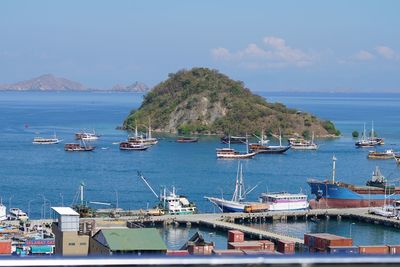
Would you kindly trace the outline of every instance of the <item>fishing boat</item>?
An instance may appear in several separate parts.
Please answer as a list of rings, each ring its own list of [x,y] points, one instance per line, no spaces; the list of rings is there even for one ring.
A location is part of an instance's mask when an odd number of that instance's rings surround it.
[[[176,140],[176,142],[181,143],[191,143],[198,142],[198,138],[196,137],[178,137]]]
[[[249,149],[247,138],[246,139],[246,152],[244,153],[239,152],[234,149],[230,147],[230,142],[228,142],[228,148],[220,148],[216,149],[216,152],[217,158],[224,159],[243,159],[255,157],[254,156],[258,153],[254,152],[250,152]]]
[[[233,136],[227,135],[223,137],[221,137],[221,143],[226,144],[230,143],[231,144],[242,144],[246,143],[247,137],[239,136]]]
[[[308,179],[307,183],[308,183],[311,189],[311,194],[315,195],[315,199],[310,201],[310,206],[313,208],[346,208],[369,207],[373,207],[382,206],[400,198],[400,187],[392,186],[381,173],[378,167],[374,171],[371,179],[367,181],[366,185],[355,185],[342,182],[335,180],[336,170],[336,158],[333,156],[333,162],[332,179],[323,181],[314,179]],[[387,201],[387,195],[390,195],[390,199]]]
[[[172,187],[172,191],[167,191],[166,187],[163,188],[162,192],[159,196],[150,185],[146,178],[142,174],[142,173],[138,171],[138,176],[147,186],[159,201],[157,208],[158,209],[162,210],[164,214],[177,215],[188,214],[192,214],[197,213],[197,209],[196,205],[188,200],[188,198],[182,195],[178,195],[174,186]]]
[[[292,149],[297,150],[316,150],[318,149],[318,145],[314,143],[314,132],[312,135],[312,139],[310,140],[306,140],[303,138],[289,138],[288,142]]]
[[[54,133],[53,137],[49,138],[37,137],[34,138],[32,142],[34,144],[57,144],[63,140],[58,139],[55,133]]]
[[[135,151],[142,151],[147,150],[150,146],[151,145],[146,145],[143,143],[125,142],[121,142],[119,145],[120,150]]]
[[[253,191],[257,186],[257,185],[250,189],[246,190],[244,185],[242,165],[243,164],[239,163],[235,181],[235,189],[231,200],[224,199],[223,197],[219,198],[213,197],[204,197],[212,203],[216,205],[222,212],[245,212],[257,208],[257,211],[262,211],[268,209],[267,205],[260,203],[249,202],[245,202],[246,195]]]
[[[368,159],[391,159],[395,157],[395,152],[391,149],[381,152],[375,151],[370,151],[367,156]]]
[[[72,152],[85,152],[92,151],[96,148],[94,146],[88,145],[82,140],[82,143],[84,144],[78,143],[71,143],[65,144],[64,149],[65,151]]]
[[[287,192],[280,192],[278,193],[262,193],[260,197],[260,202],[264,203],[268,205],[268,211],[281,211],[300,210],[309,209],[309,204],[307,200],[307,195],[300,193],[296,194],[292,194]]]
[[[99,135],[96,134],[94,130],[93,131],[92,133],[84,131],[83,131],[76,133],[75,134],[75,139],[77,140],[90,141],[94,141],[98,140],[99,136]]]
[[[249,151],[254,152],[262,154],[280,154],[285,152],[291,148],[291,145],[283,146],[282,143],[281,135],[279,135],[279,146],[265,145],[270,141],[263,138],[263,133],[258,143],[255,143],[249,144]]]

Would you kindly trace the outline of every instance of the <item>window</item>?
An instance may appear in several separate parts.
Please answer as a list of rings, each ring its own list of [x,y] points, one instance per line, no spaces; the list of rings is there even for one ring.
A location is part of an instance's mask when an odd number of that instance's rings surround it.
[[[82,242],[81,241],[80,246],[85,246],[86,244],[86,242]]]
[[[75,243],[68,243],[69,246],[75,246]]]

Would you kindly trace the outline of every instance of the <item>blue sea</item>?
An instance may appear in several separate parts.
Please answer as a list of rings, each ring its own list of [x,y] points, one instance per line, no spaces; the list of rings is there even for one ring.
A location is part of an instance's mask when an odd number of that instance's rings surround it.
[[[125,209],[138,209],[156,205],[157,199],[136,175],[139,169],[158,193],[161,186],[175,186],[180,194],[184,194],[196,203],[201,212],[217,212],[216,208],[205,200],[203,196],[232,196],[238,161],[216,159],[215,148],[223,147],[216,136],[201,136],[198,143],[178,144],[174,136],[158,135],[160,142],[146,151],[138,152],[121,152],[115,143],[125,140],[129,133],[117,129],[131,110],[140,106],[144,95],[135,93],[63,92],[0,92],[0,172],[1,186],[0,195],[6,207],[18,207],[29,212],[32,218],[49,217],[51,206],[72,205],[80,183],[85,183],[85,201],[111,203]],[[377,149],[382,150],[392,148],[400,151],[400,94],[338,94],[262,93],[268,101],[281,102],[292,108],[314,114],[322,118],[332,120],[342,133],[342,138],[316,140],[320,147],[319,151],[290,151],[282,155],[259,155],[253,159],[242,161],[246,187],[260,185],[248,196],[248,200],[256,200],[261,192],[269,191],[310,192],[306,181],[309,177],[322,179],[330,178],[333,154],[337,159],[337,180],[363,185],[377,165],[389,180],[400,177],[400,170],[393,160],[367,160],[368,149],[356,149],[351,134],[354,130],[361,132],[365,122],[369,131],[372,120],[379,136],[385,137],[386,145]],[[74,133],[83,129],[94,130],[102,137],[94,144],[97,148],[93,153],[68,153],[63,150],[63,144],[53,145],[34,145],[31,140],[36,136],[46,137],[55,134],[66,142],[74,142]],[[237,145],[238,150],[245,150],[244,145]],[[97,208],[105,207],[92,205]]]

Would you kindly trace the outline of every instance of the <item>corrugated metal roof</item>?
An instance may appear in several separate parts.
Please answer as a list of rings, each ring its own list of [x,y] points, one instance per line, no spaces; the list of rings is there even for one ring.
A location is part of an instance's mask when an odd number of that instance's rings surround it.
[[[62,215],[79,216],[79,212],[78,214],[76,211],[69,207],[52,207],[52,208],[57,214]]]
[[[103,229],[101,230],[109,246],[110,250],[114,251],[121,250],[119,251],[157,250],[167,250],[167,247],[156,228],[141,228],[139,229]]]

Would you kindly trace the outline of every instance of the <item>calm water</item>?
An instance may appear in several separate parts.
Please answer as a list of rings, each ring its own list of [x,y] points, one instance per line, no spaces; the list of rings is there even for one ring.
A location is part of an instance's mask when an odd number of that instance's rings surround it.
[[[117,129],[131,109],[139,106],[143,95],[124,93],[80,93],[0,92],[0,176],[2,183],[0,194],[4,204],[29,211],[29,202],[31,217],[40,218],[42,214],[43,197],[47,199],[46,214],[50,205],[71,205],[81,180],[86,184],[86,200],[112,203],[126,209],[137,209],[155,205],[156,199],[135,174],[140,169],[156,190],[163,185],[170,186],[175,185],[180,192],[196,202],[201,211],[214,212],[215,208],[204,199],[205,195],[229,197],[233,190],[237,161],[216,160],[214,149],[221,146],[217,137],[201,137],[200,142],[192,144],[177,144],[172,137],[163,136],[159,144],[143,152],[123,152],[113,143],[125,140],[128,133]],[[355,149],[351,131],[356,130],[361,131],[365,121],[370,128],[370,121],[374,120],[376,132],[386,138],[386,145],[381,149],[392,148],[399,150],[400,138],[400,95],[359,95],[317,94],[301,95],[272,94],[264,96],[270,100],[282,102],[290,107],[309,112],[333,121],[345,136],[332,140],[317,140],[321,146],[317,152],[290,151],[285,155],[261,155],[243,162],[245,181],[248,186],[259,185],[249,198],[255,200],[262,191],[309,191],[306,181],[308,177],[325,178],[331,176],[331,159],[334,153],[337,158],[337,174],[340,180],[352,183],[364,184],[377,164],[389,179],[399,178],[400,170],[393,161],[372,161],[366,159],[367,150]],[[103,137],[94,144],[98,147],[94,153],[66,153],[61,145],[41,146],[30,144],[35,135],[49,136],[55,132],[65,142],[73,141],[73,134],[80,129],[94,129]],[[237,148],[244,149],[244,145]]]

